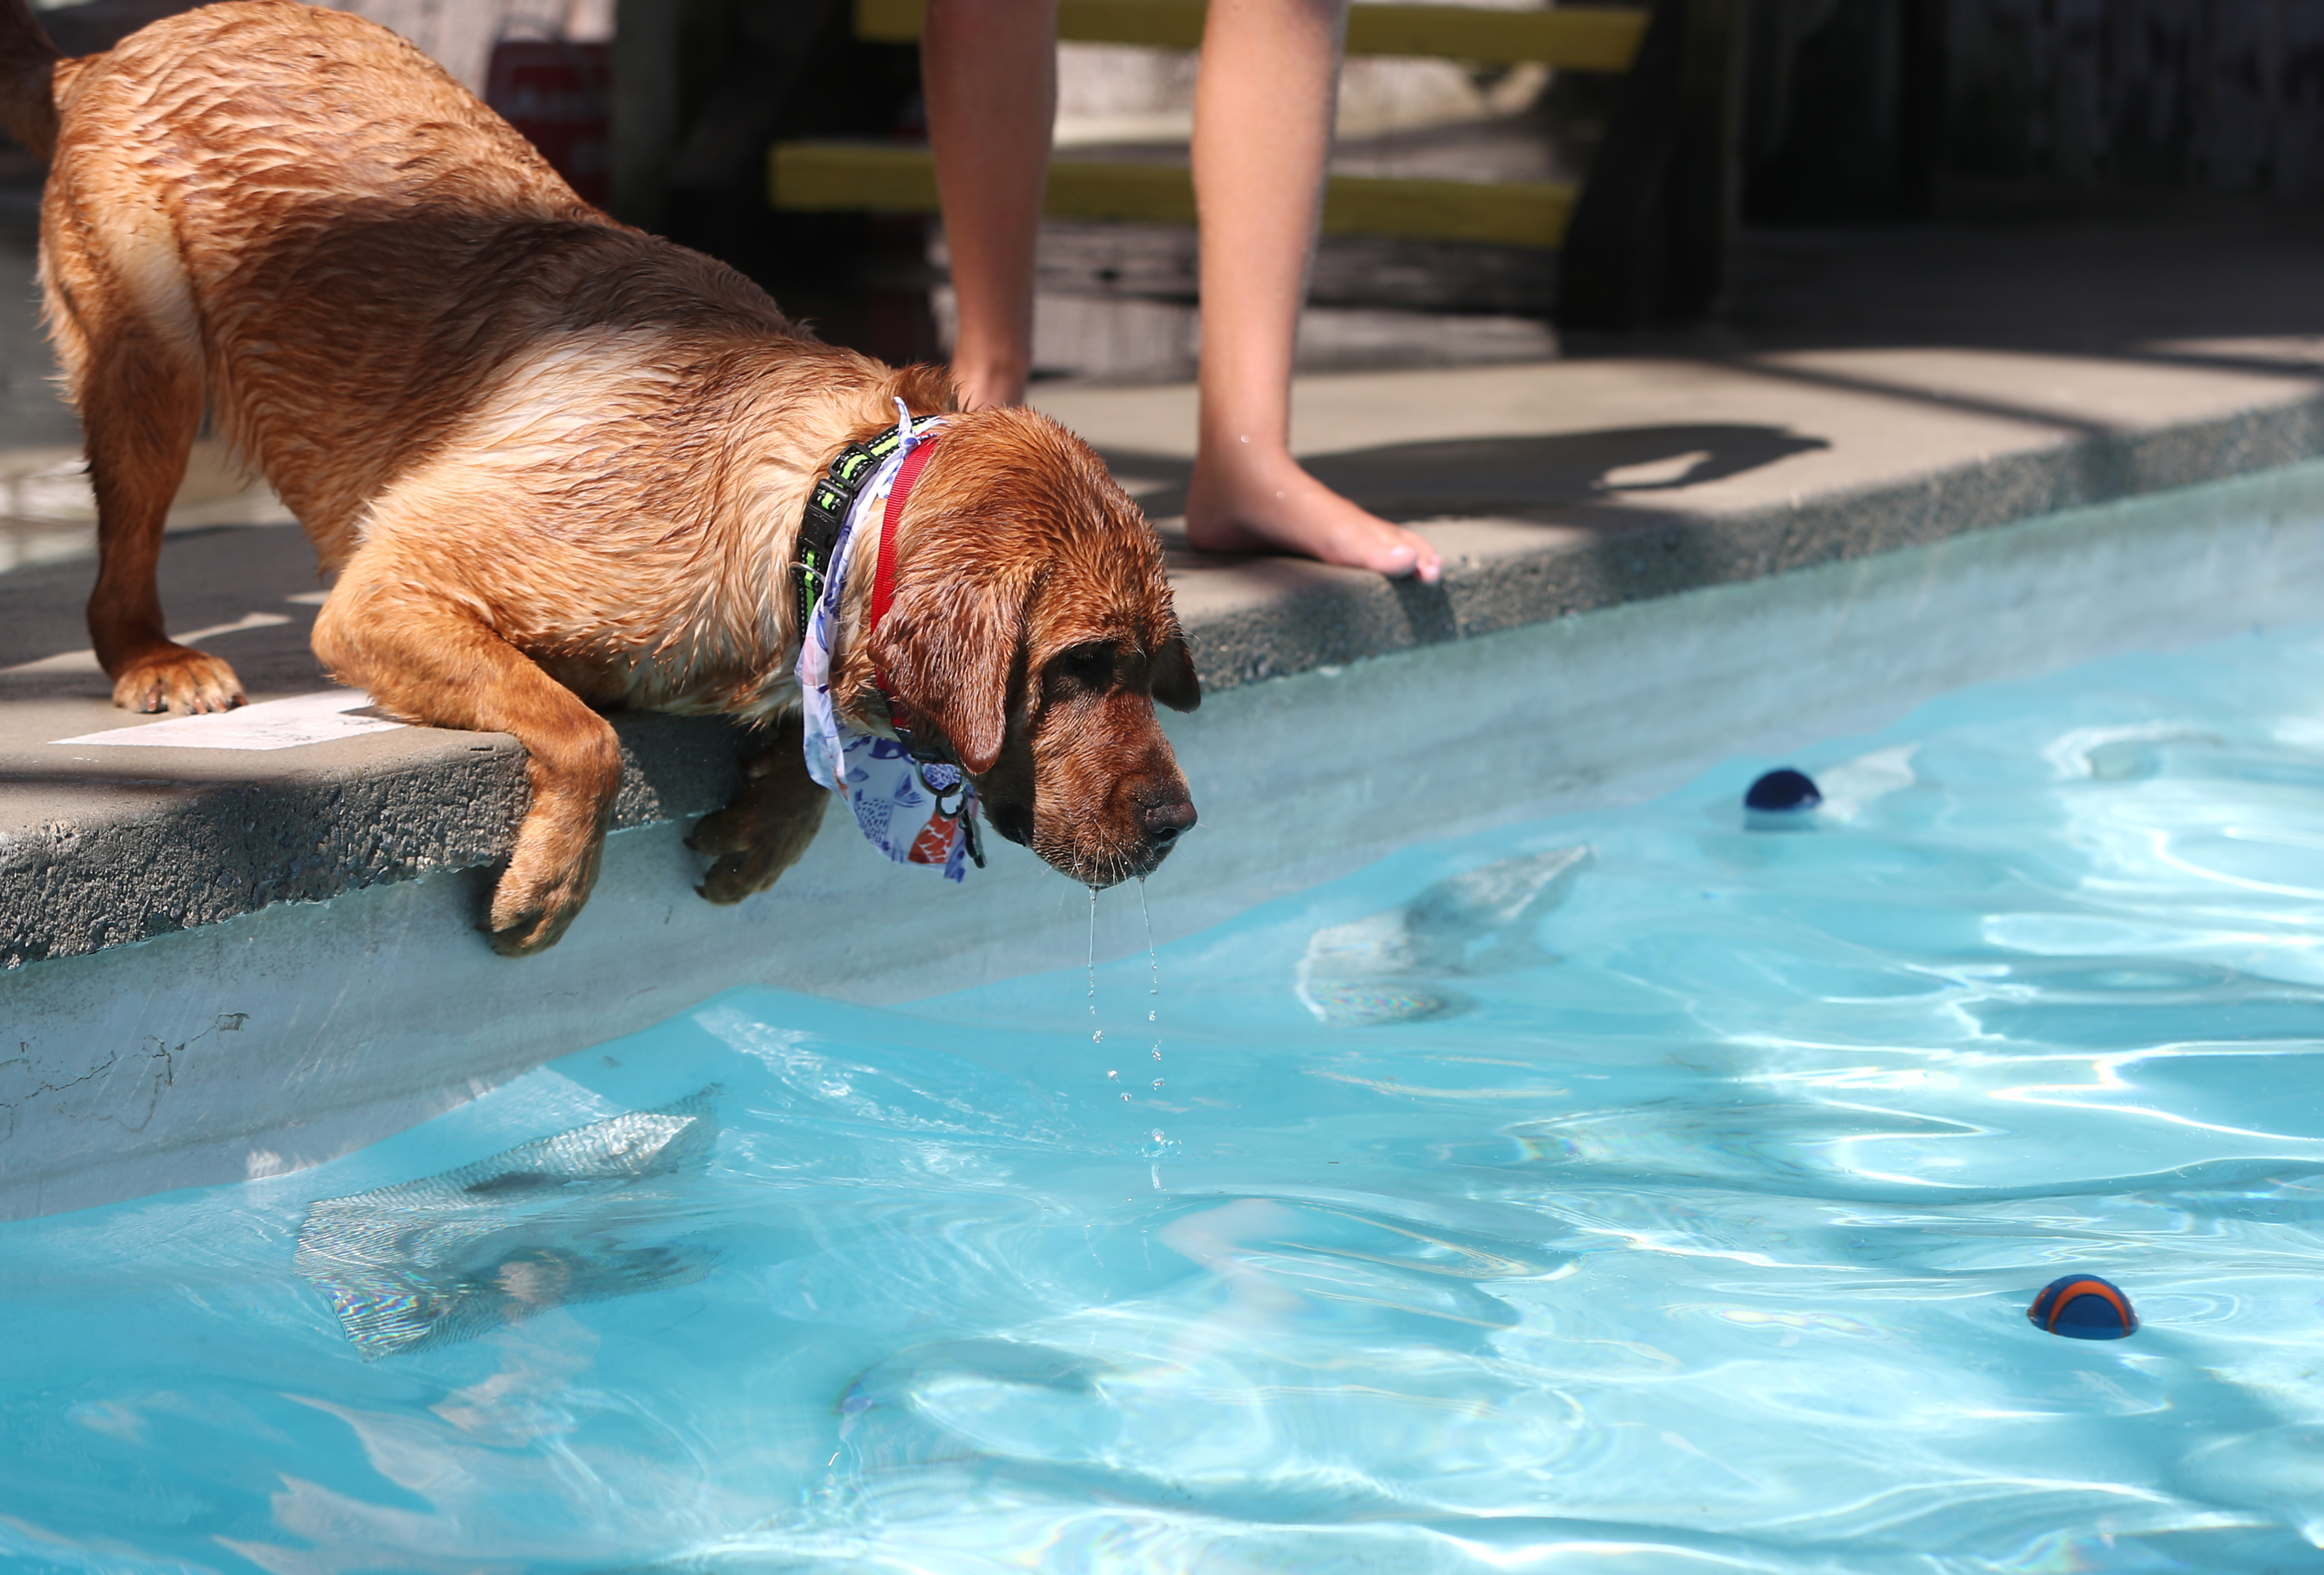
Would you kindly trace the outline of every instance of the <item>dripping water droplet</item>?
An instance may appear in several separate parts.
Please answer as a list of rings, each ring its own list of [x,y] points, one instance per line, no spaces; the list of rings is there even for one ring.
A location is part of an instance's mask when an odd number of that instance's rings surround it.
[[[1150,912],[1148,906],[1143,877],[1139,881],[1141,920],[1145,928],[1149,960],[1149,996],[1159,996],[1158,956],[1156,949],[1151,927]],[[1151,1024],[1158,1024],[1158,1006],[1149,1006],[1148,1021]],[[1154,1042],[1151,1052],[1153,1060],[1158,1061],[1162,1058],[1159,1038]]]
[[[1141,920],[1144,924],[1148,946],[1149,960],[1149,995],[1158,995],[1158,959],[1153,939],[1149,912],[1147,904],[1144,877],[1139,877],[1139,885],[1141,913]]]

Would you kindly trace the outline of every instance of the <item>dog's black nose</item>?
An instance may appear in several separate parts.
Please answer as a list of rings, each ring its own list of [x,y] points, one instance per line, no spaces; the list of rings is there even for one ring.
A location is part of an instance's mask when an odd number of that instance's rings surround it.
[[[1030,847],[1034,830],[1033,815],[1029,809],[1016,804],[996,803],[987,809],[987,820],[1005,838],[1019,846]]]
[[[1190,801],[1179,801],[1148,805],[1142,811],[1141,819],[1146,831],[1155,842],[1167,846],[1196,822],[1196,811]]]

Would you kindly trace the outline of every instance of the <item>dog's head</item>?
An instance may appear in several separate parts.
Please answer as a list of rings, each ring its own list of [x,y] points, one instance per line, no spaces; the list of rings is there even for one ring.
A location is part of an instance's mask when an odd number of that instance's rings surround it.
[[[1155,716],[1154,701],[1187,712],[1200,704],[1200,687],[1172,603],[1159,545],[1143,515],[1087,446],[1047,418],[1019,408],[951,416],[908,499],[899,533],[894,602],[869,641],[869,655],[920,730],[934,727],[976,783],[991,826],[1075,880],[1098,887],[1151,872],[1196,817],[1186,785]],[[859,709],[876,713],[877,696],[857,693]]]

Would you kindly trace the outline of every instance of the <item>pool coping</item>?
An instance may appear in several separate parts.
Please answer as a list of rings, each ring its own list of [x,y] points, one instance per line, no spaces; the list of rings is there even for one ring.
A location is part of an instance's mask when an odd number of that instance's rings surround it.
[[[1282,558],[1222,560],[1174,551],[1172,581],[1207,692],[1216,694],[1319,669],[1919,545],[2063,511],[2277,469],[2324,455],[2324,385],[2314,366],[2243,347],[2222,373],[2215,357],[2162,367],[2093,358],[1930,356],[1914,364],[1765,357],[1751,364],[1587,363],[1305,380],[1309,403],[1425,405],[1458,395],[1492,412],[1566,393],[1549,425],[1586,444],[1588,414],[1608,404],[1608,389],[1693,418],[1752,410],[1764,431],[1807,432],[1748,475],[1624,494],[1595,483],[1512,513],[1400,511],[1440,547],[1447,569],[1435,586]],[[257,755],[136,746],[80,752],[51,741],[130,725],[85,678],[23,695],[0,689],[0,987],[18,970],[295,903],[493,862],[503,856],[525,792],[521,752],[507,737],[408,728]],[[735,732],[723,722],[634,715],[617,718],[626,761],[617,827],[658,825],[716,809],[739,783]],[[1190,390],[1047,390],[1043,403],[1091,435],[1122,472],[1179,464],[1157,410],[1190,411]],[[2063,380],[2070,404],[2144,376],[2136,398],[2092,417],[2006,403],[1992,386],[2035,376]],[[1794,385],[1824,402],[1781,405]]]
[[[0,1219],[69,1210],[182,1187],[275,1175],[327,1161],[425,1120],[559,1056],[672,1018],[731,988],[787,991],[943,1014],[932,996],[1046,972],[1069,1010],[1080,1005],[1083,962],[1194,939],[1169,966],[1201,972],[1204,933],[1268,903],[1281,921],[1339,922],[1328,883],[1423,842],[1483,833],[1538,842],[1545,818],[1649,799],[1712,771],[1793,763],[1821,770],[1922,702],[1971,683],[2047,672],[2104,654],[2163,650],[2315,619],[2324,591],[2324,460],[1957,534],[1932,543],[1646,599],[1229,688],[1170,731],[1208,811],[1157,879],[1094,902],[1013,848],[960,888],[888,863],[851,836],[823,836],[775,890],[731,908],[713,908],[689,891],[700,866],[669,811],[689,772],[660,769],[692,737],[696,782],[716,768],[715,734],[668,718],[625,718],[641,825],[612,836],[593,900],[558,946],[522,962],[496,958],[473,929],[492,875],[438,852],[439,868],[0,972]],[[266,828],[285,857],[327,848],[357,858],[371,805],[452,784],[473,795],[422,821],[489,830],[493,786],[514,760],[493,739],[396,728],[310,751],[386,750],[396,769],[373,769],[369,799],[330,799],[329,771],[305,772],[304,789],[346,823]],[[205,827],[224,842],[254,829],[234,815],[234,785],[215,782]],[[214,872],[185,852],[147,844],[156,885]],[[467,750],[465,775],[427,758],[447,746]],[[326,891],[337,876],[321,858],[309,871]]]

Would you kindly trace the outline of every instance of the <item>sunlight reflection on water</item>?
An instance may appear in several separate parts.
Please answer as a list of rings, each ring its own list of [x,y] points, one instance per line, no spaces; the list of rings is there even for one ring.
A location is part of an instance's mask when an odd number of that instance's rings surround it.
[[[890,1011],[741,990],[617,1045],[582,1051],[418,1130],[318,1170],[0,1228],[0,1553],[27,1567],[117,1570],[2255,1570],[2315,1567],[2324,1541],[2324,639],[2301,632],[1960,693],[1882,734],[1802,752],[1827,799],[1803,831],[1750,830],[1738,798],[1765,761],[1738,761],[1660,801],[1429,845],[1176,944],[1148,959],[1044,976]],[[2105,1274],[2136,1299],[2144,1328],[2118,1345],[2046,1339],[2023,1315],[2034,1290],[2067,1269]],[[1167,1084],[1143,1058],[1167,1027]]]

